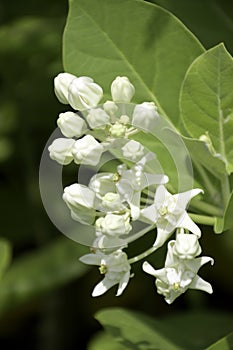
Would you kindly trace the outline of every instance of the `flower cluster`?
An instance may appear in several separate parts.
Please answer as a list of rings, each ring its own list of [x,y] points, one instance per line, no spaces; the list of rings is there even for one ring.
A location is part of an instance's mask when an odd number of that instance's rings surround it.
[[[95,238],[92,243],[92,252],[80,258],[83,263],[91,265],[98,265],[100,273],[104,275],[103,279],[94,289],[92,295],[98,296],[104,293],[114,285],[118,285],[117,296],[121,295],[132,276],[131,272],[131,264],[139,260],[141,255],[145,257],[163,245],[172,235],[176,230],[176,239],[169,242],[167,255],[164,268],[156,270],[146,261],[143,265],[143,270],[155,277],[158,293],[163,295],[168,303],[172,303],[175,299],[189,288],[199,289],[211,293],[212,289],[210,284],[196,275],[200,267],[209,261],[213,264],[213,259],[206,257],[197,257],[201,252],[199,241],[202,232],[188,213],[187,208],[190,200],[203,191],[199,189],[192,189],[188,191],[172,195],[165,186],[169,181],[168,176],[162,173],[155,173],[150,165],[155,161],[156,155],[132,137],[142,130],[148,130],[161,120],[158,110],[153,102],[144,102],[136,105],[129,103],[135,94],[135,88],[127,77],[118,77],[111,83],[111,92],[112,100],[99,105],[103,95],[103,89],[89,77],[77,77],[68,73],[61,73],[55,79],[55,93],[60,102],[71,105],[72,109],[59,115],[57,125],[64,136],[54,140],[48,149],[52,159],[65,166],[73,161],[78,165],[96,167],[100,162],[104,153],[109,152],[119,159],[120,163],[113,172],[98,172],[90,178],[87,185],[75,183],[64,188],[63,199],[69,209],[72,219],[86,225],[92,225],[95,229]],[[144,228],[138,237],[156,228],[157,232],[156,239],[152,247],[138,257],[128,258],[124,250],[130,241],[134,240],[134,224],[139,221]]]

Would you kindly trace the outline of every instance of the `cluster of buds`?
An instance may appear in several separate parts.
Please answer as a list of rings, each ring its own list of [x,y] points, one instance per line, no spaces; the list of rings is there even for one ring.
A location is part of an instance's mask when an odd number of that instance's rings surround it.
[[[187,209],[190,200],[203,191],[199,189],[192,189],[188,191],[175,194],[170,194],[165,186],[170,181],[167,175],[153,172],[150,166],[157,156],[132,137],[142,130],[150,130],[162,119],[154,102],[145,102],[137,105],[129,103],[135,94],[135,88],[127,77],[118,77],[111,83],[111,92],[112,100],[99,105],[103,95],[103,89],[89,77],[77,77],[68,73],[61,73],[55,79],[55,93],[60,102],[71,106],[74,110],[61,113],[58,118],[57,124],[64,137],[55,139],[48,149],[52,159],[63,165],[73,162],[79,165],[94,167],[100,163],[103,153],[109,152],[117,156],[121,162],[113,172],[98,172],[89,179],[88,185],[77,183],[72,184],[64,188],[63,199],[70,211],[71,218],[83,224],[93,226],[95,230],[95,238],[92,243],[91,253],[83,256],[79,259],[86,264],[99,266],[100,274],[104,275],[103,279],[94,289],[92,295],[98,296],[104,293],[114,285],[118,285],[117,296],[121,295],[132,276],[131,267],[133,263],[155,251],[160,247],[176,232],[176,239],[169,241],[167,255],[164,268],[156,270],[147,262],[143,262],[143,270],[156,278],[157,291],[165,297],[166,302],[171,303],[189,288],[199,289],[211,293],[212,289],[210,284],[196,275],[201,266],[209,261],[213,263],[212,257],[197,257],[201,252],[199,241],[201,234],[200,229],[188,214]],[[150,249],[139,256],[128,259],[125,249],[134,238],[134,228],[137,221],[144,227],[140,236],[154,229],[158,230],[155,241]]]

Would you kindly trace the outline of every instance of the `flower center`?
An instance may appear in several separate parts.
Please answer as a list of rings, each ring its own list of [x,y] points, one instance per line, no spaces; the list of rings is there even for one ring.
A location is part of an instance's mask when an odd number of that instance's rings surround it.
[[[168,210],[167,206],[161,206],[159,209],[159,213],[161,216],[165,216],[168,212]]]
[[[100,274],[106,274],[108,270],[107,266],[104,264],[102,264],[99,268]]]
[[[172,285],[174,291],[178,291],[180,288],[180,283],[178,282],[173,283],[173,287]]]

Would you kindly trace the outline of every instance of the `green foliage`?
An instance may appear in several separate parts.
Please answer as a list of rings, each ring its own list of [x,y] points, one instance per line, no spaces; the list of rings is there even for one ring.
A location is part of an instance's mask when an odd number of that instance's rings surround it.
[[[0,278],[2,278],[2,276],[7,268],[10,262],[11,258],[11,248],[9,242],[4,239],[1,239],[0,237]]]
[[[187,130],[192,137],[197,138],[204,137],[207,146],[212,156],[221,160],[225,163],[227,173],[230,174],[233,170],[233,141],[232,137],[233,121],[233,96],[232,92],[233,88],[233,62],[232,58],[222,44],[205,53],[195,60],[188,70],[182,87],[180,99],[182,116]]]
[[[7,272],[1,280],[0,297],[0,315],[1,317],[8,311],[19,306],[19,305],[42,295],[46,292],[50,291],[84,274],[88,269],[87,265],[82,264],[78,261],[78,257],[82,255],[86,252],[86,248],[82,246],[78,246],[77,243],[65,238],[54,241],[38,251],[27,254],[15,260]],[[5,242],[1,242],[0,248],[1,266],[0,264],[1,270],[5,268],[8,260],[9,249]]]
[[[164,114],[168,115],[175,125],[179,124],[179,108],[178,99],[180,87],[187,69],[194,59],[203,52],[203,48],[196,38],[173,15],[154,5],[136,0],[125,1],[103,0],[96,1],[88,0],[70,1],[70,9],[64,36],[63,56],[65,70],[76,75],[85,75],[93,77],[104,89],[105,93],[109,91],[109,85],[116,75],[127,75],[134,85],[136,90],[135,102],[139,102],[151,100],[156,102]]]
[[[214,344],[207,348],[206,350],[231,350],[233,347],[233,333],[230,333],[230,334],[218,341]]]
[[[200,312],[188,312],[167,316],[160,320],[142,314],[119,308],[111,308],[97,312],[96,319],[104,326],[105,333],[101,333],[90,345],[89,350],[100,350],[102,346],[106,348],[117,350],[121,348],[116,344],[120,344],[122,349],[154,349],[164,350],[181,349],[198,350],[203,349],[211,344],[231,330],[231,326],[233,319],[231,314]]]

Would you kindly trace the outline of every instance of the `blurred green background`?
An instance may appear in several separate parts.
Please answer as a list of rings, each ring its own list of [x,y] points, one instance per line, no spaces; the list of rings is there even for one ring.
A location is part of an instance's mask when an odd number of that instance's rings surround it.
[[[171,306],[166,305],[162,298],[156,294],[151,280],[145,277],[139,264],[133,267],[138,276],[131,281],[127,290],[121,298],[114,298],[114,290],[109,291],[107,295],[93,300],[90,295],[94,285],[99,280],[98,269],[88,269],[78,262],[78,257],[89,250],[65,237],[52,225],[43,208],[38,187],[38,172],[41,154],[45,144],[56,125],[57,115],[62,109],[53,92],[53,78],[62,70],[62,34],[68,9],[67,0],[35,0],[7,1],[1,0],[0,5],[0,209],[0,239],[6,239],[11,244],[12,260],[0,281],[0,349],[9,349],[20,345],[27,349],[45,350],[86,349],[88,340],[101,328],[92,316],[101,308],[118,305],[144,312],[159,318],[167,314],[194,309],[218,310],[222,312],[233,312],[233,308],[229,302],[233,291],[232,274],[231,270],[232,264],[233,232],[225,233],[221,236],[214,235],[209,228],[204,228],[203,247],[204,252],[215,257],[216,263],[213,268],[205,267],[202,272],[203,278],[207,278],[213,285],[215,294],[208,296],[194,292],[189,293],[178,300]],[[169,1],[152,1],[164,6],[176,14],[195,33],[207,49],[222,41],[233,54],[233,6],[231,1],[189,1],[185,0]],[[140,241],[131,245],[130,254],[142,250],[144,244],[150,245],[150,236],[147,242]],[[162,248],[156,256],[156,265],[162,260],[164,252]]]

